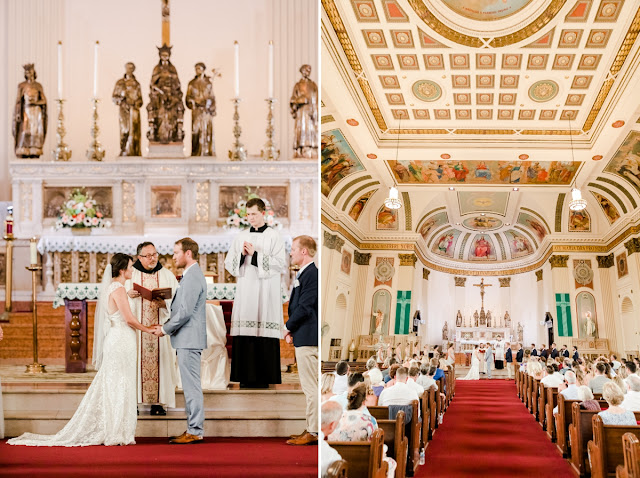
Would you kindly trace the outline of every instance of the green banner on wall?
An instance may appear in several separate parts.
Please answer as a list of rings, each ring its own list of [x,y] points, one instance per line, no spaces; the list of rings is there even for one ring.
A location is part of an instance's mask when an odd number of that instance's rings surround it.
[[[573,337],[572,328],[571,310],[570,305],[569,294],[555,293],[556,303],[556,311],[558,334],[560,336]]]
[[[410,314],[411,310],[411,291],[399,291],[397,293],[396,317],[395,324],[395,334],[408,334],[410,326],[411,320]]]

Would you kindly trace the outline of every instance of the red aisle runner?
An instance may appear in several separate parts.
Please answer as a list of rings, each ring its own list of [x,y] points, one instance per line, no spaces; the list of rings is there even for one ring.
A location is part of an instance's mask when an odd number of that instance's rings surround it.
[[[0,476],[61,477],[177,477],[269,477],[317,477],[317,446],[290,446],[285,444],[286,438],[207,438],[205,443],[194,445],[169,445],[166,438],[137,438],[137,445],[108,447],[100,446],[67,448],[59,447],[8,446],[5,440],[0,440]]]
[[[444,417],[444,422],[437,430],[426,451],[426,464],[420,468],[416,478],[425,477],[457,478],[462,477],[531,477],[552,476],[556,478],[575,478],[570,467],[517,396],[514,382],[505,380],[456,381],[456,394]]]

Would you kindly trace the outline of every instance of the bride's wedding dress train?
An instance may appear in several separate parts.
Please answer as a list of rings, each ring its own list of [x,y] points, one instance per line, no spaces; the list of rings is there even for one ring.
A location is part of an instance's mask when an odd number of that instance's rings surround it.
[[[460,380],[479,380],[480,376],[479,370],[480,362],[477,356],[477,352],[475,350],[472,354],[471,367],[469,371],[465,377],[457,379]]]
[[[12,445],[43,446],[61,446],[120,445],[135,444],[135,435],[137,416],[136,359],[137,348],[135,330],[128,326],[121,313],[117,311],[107,316],[110,322],[110,329],[105,339],[101,366],[74,415],[64,428],[55,435],[43,435],[27,433],[6,442]],[[118,282],[112,282],[109,286],[108,295],[123,285]]]

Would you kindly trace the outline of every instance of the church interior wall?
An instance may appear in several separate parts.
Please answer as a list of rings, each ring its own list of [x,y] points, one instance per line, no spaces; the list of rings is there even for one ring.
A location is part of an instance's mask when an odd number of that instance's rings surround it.
[[[149,82],[153,68],[158,62],[157,46],[161,44],[161,21],[160,2],[153,0],[130,1],[68,0],[53,2],[46,0],[8,0],[0,4],[0,64],[7,73],[0,80],[0,110],[6,111],[0,120],[0,128],[5,132],[0,140],[0,201],[11,199],[8,161],[15,157],[10,122],[18,83],[23,80],[23,63],[33,62],[48,101],[48,130],[42,159],[49,160],[55,144],[57,83],[57,40],[63,41],[66,141],[73,152],[72,161],[83,160],[91,138],[89,134],[93,71],[93,43],[100,40],[98,95],[100,138],[108,158],[114,158],[119,152],[118,108],[110,99],[115,82],[124,75],[124,64],[129,60],[136,64],[135,76],[140,83],[144,102],[141,113],[143,155],[148,145],[146,134]],[[195,75],[194,64],[203,60],[209,76],[213,67],[220,70],[221,76],[214,79],[217,113],[214,123],[215,146],[218,158],[225,158],[234,140],[232,133],[234,66],[233,40],[240,43],[240,118],[243,144],[250,155],[259,155],[265,141],[267,82],[267,46],[270,39],[274,41],[275,138],[283,159],[292,157],[293,123],[288,104],[293,86],[300,77],[299,68],[304,63],[312,64],[311,78],[318,83],[317,12],[316,2],[302,2],[295,0],[239,0],[232,2],[213,2],[206,0],[172,3],[171,22],[172,63],[176,66],[184,95],[188,83]],[[191,112],[185,108],[184,122],[186,155],[190,153]],[[237,22],[227,22],[224,18],[237,18],[245,25],[237,29]]]

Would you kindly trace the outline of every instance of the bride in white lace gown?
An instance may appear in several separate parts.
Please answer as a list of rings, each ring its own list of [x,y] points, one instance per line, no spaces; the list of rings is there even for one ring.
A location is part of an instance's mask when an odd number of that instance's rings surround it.
[[[136,356],[137,350],[135,328],[151,334],[152,329],[144,326],[134,317],[129,307],[124,285],[125,280],[130,279],[132,271],[132,260],[130,256],[118,253],[114,255],[110,265],[105,270],[104,289],[100,295],[106,305],[106,316],[105,327],[110,326],[104,340],[100,368],[72,418],[61,431],[54,435],[43,435],[28,433],[7,441],[11,445],[44,446],[61,446],[120,445],[135,444],[135,433],[137,418]],[[100,314],[96,310],[96,318]]]
[[[472,353],[471,366],[469,371],[465,377],[457,379],[460,380],[479,380],[479,373],[480,361],[478,357],[478,345],[476,345]]]

